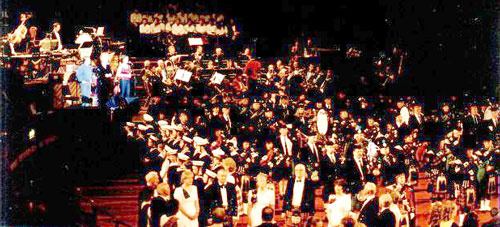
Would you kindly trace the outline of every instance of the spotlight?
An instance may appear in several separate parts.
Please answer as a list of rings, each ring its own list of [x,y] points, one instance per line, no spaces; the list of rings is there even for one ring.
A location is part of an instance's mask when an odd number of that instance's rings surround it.
[[[47,205],[44,203],[40,203],[37,207],[39,211],[39,212],[43,214],[47,212]]]
[[[31,141],[35,140],[36,134],[36,133],[35,129],[30,129],[28,133],[28,139]]]
[[[337,93],[337,98],[338,100],[343,101],[346,97],[345,93],[341,91]]]
[[[34,207],[34,202],[33,201],[29,201],[27,205],[30,212],[31,213],[33,213]]]

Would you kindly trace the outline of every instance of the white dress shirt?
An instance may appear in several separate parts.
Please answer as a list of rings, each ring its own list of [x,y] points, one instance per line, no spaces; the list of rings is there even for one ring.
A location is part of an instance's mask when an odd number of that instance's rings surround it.
[[[223,115],[223,117],[226,121],[228,123],[228,127],[231,128],[232,124],[231,125],[231,120],[229,116],[230,115]]]
[[[281,146],[282,144],[284,154],[288,156],[291,156],[292,154],[292,147],[293,145],[290,139],[285,136],[280,136]]]
[[[310,146],[311,151],[313,154],[317,159],[318,162],[320,159],[318,150],[315,144],[311,143],[308,143],[309,148]]]
[[[299,207],[301,204],[304,190],[305,186],[305,178],[300,179],[296,178],[295,177],[295,181],[292,194],[292,206]]]
[[[228,202],[227,189],[226,190],[227,185],[227,183],[225,186],[221,185],[220,191],[221,193],[222,204],[225,208],[226,207],[228,206]]]
[[[327,156],[331,159],[329,160],[333,163],[336,163],[337,159],[336,161],[336,157],[334,153],[327,153]]]
[[[364,180],[364,175],[362,165],[363,167],[362,160],[358,159],[355,159],[355,162],[359,171],[361,175],[361,180]]]

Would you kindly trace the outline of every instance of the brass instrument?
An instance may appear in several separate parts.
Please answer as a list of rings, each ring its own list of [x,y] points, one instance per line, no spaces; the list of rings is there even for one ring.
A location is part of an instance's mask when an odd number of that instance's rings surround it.
[[[176,84],[174,80],[175,72],[177,71],[177,67],[176,66],[172,61],[168,60],[166,61],[165,62],[166,70],[166,74],[165,75],[161,75],[162,79],[162,83],[163,83],[168,86],[176,85]]]

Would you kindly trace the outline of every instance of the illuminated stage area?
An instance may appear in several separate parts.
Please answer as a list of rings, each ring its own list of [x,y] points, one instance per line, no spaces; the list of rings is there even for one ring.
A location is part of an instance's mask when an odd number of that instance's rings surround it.
[[[372,1],[300,2],[292,0],[246,2],[213,0],[167,1],[56,1],[33,2],[11,0],[0,14],[2,33],[0,58],[2,119],[0,139],[3,150],[2,171],[1,224],[13,226],[279,226],[392,226],[396,227],[453,226],[495,226],[499,224],[498,208],[500,143],[498,84],[498,4],[494,1],[428,2]]]

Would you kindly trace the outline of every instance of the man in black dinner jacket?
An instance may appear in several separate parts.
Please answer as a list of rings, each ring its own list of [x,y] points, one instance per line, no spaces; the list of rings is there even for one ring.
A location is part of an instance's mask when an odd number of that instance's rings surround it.
[[[376,186],[373,182],[369,182],[364,185],[364,189],[359,192],[357,198],[359,201],[361,207],[359,213],[358,221],[363,223],[367,226],[377,227],[379,208],[378,203],[378,199],[376,196]]]
[[[379,201],[380,213],[378,216],[379,220],[378,221],[378,226],[381,227],[395,227],[396,225],[395,215],[394,214],[389,208],[392,202],[392,197],[388,194],[384,194],[380,196]]]
[[[224,168],[220,167],[217,170],[217,178],[213,184],[208,187],[205,191],[205,202],[207,206],[212,210],[218,207],[223,207],[225,210],[228,216],[237,216],[237,211],[236,192],[235,185],[227,182],[227,178],[228,172]]]
[[[297,164],[294,169],[295,175],[294,177],[288,180],[284,202],[284,209],[287,213],[287,217],[291,217],[290,213],[295,210],[299,210],[303,214],[314,214],[313,201],[313,184],[307,177],[306,168],[304,164]]]

